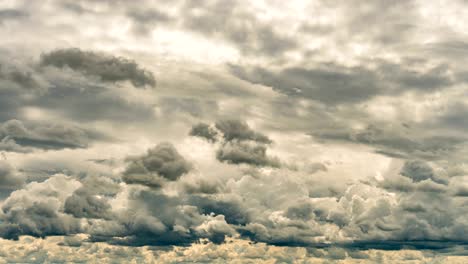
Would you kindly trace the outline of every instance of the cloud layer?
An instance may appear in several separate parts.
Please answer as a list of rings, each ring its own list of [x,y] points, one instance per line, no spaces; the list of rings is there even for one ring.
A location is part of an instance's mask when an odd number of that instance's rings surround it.
[[[468,225],[467,127],[465,120],[468,113],[466,66],[468,9],[464,1],[431,2],[425,1],[268,1],[142,1],[136,6],[126,1],[52,0],[42,4],[22,0],[0,3],[0,35],[9,37],[0,43],[0,215],[0,262],[85,262],[102,261],[163,263],[186,262],[282,263],[311,262],[374,263],[465,262]]]

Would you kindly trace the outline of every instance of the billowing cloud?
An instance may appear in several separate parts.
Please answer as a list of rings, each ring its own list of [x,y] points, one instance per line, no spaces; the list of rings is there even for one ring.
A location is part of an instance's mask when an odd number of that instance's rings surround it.
[[[163,142],[153,148],[149,149],[145,155],[137,157],[129,158],[129,163],[123,175],[123,179],[126,183],[133,184],[140,184],[155,187],[160,186],[164,180],[175,181],[190,170],[191,166],[189,162],[184,159],[170,143]]]
[[[91,193],[86,189],[79,189],[74,192],[72,196],[68,197],[64,205],[64,212],[78,218],[84,217],[85,218],[110,218],[109,211],[111,207],[107,202],[106,199],[95,194]]]
[[[33,182],[28,184],[24,189],[15,191],[6,199],[2,205],[2,222],[0,226],[0,233],[3,238],[17,238],[21,235],[29,235],[41,237],[45,236],[77,233],[81,231],[81,226],[79,221],[71,216],[64,214],[61,210],[64,201],[73,191],[79,187],[79,182],[63,175],[56,175],[42,183]]]

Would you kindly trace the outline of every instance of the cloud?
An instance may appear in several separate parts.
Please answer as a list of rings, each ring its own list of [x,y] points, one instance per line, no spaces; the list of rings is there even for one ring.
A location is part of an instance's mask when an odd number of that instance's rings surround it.
[[[1,108],[0,121],[4,122],[13,119],[41,121],[46,121],[45,115],[53,115],[57,123],[71,123],[77,121],[114,120],[132,122],[137,122],[154,118],[153,108],[150,104],[139,102],[132,98],[132,92],[143,92],[147,90],[134,91],[126,87],[116,86],[113,82],[98,80],[93,74],[84,74],[79,70],[73,71],[66,67],[39,67],[36,61],[31,62],[29,58],[14,55],[8,54],[0,54],[0,80]],[[115,61],[111,60],[99,62],[115,68]],[[32,118],[28,114],[28,109],[32,109],[39,114]],[[101,70],[105,68],[93,65]]]
[[[430,121],[410,126],[404,123],[394,123],[372,122],[362,128],[351,128],[352,125],[342,124],[338,127],[322,128],[316,128],[311,134],[315,139],[331,142],[347,142],[366,145],[376,148],[374,152],[394,158],[433,160],[447,159],[447,157],[453,155],[457,150],[466,140],[465,136],[461,135],[449,135],[442,131],[438,133],[436,131],[432,132],[424,132],[431,129],[431,119]]]
[[[2,139],[0,146],[5,151],[27,152],[28,148],[49,150],[49,149],[80,148],[85,148],[93,141],[100,139],[104,139],[104,137],[98,133],[80,128],[74,125],[54,123],[40,123],[30,122],[26,124],[19,120],[10,120],[0,125],[0,136]]]
[[[16,20],[21,19],[28,16],[28,14],[22,10],[14,9],[1,9],[0,12],[0,25],[1,25],[7,21],[12,20]]]
[[[232,140],[242,141],[249,140],[268,144],[272,142],[268,137],[251,129],[248,124],[239,120],[229,119],[217,121],[215,125],[217,129],[223,133],[223,136],[226,141],[234,141]]]
[[[197,201],[187,201],[184,195],[170,197],[159,190],[146,190],[135,188],[130,190],[130,196],[128,207],[119,213],[113,222],[107,222],[97,223],[89,229],[92,241],[106,241],[112,244],[118,244],[138,246],[143,245],[187,245],[202,238],[206,238],[219,243],[224,241],[225,236],[231,236],[236,233],[234,228],[227,223],[224,215],[220,214],[203,214],[197,207]],[[224,209],[221,205],[218,209],[223,210],[229,210],[228,208]]]
[[[152,73],[142,68],[135,62],[124,58],[116,57],[111,56],[90,51],[85,51],[75,48],[73,49],[65,49],[57,50],[47,53],[41,54],[40,64],[43,66],[52,66],[61,68],[68,67],[73,70],[81,72],[85,74],[99,77],[102,81],[109,82],[115,82],[129,80],[135,87],[140,87],[148,85],[154,87],[156,82]]]
[[[108,203],[105,197],[99,197],[98,195],[94,194],[85,188],[81,188],[76,190],[72,195],[65,200],[64,208],[64,212],[78,218],[99,218],[110,219],[111,217],[110,211],[111,207]]]
[[[402,93],[411,90],[421,92],[430,92],[440,88],[448,87],[453,83],[446,67],[441,65],[419,73],[388,62],[379,62],[376,69],[370,69],[363,66],[347,67],[330,63],[307,67],[302,66],[294,67],[288,67],[278,70],[268,68],[228,65],[231,73],[241,79],[257,84],[268,86],[288,96],[306,98],[329,104],[353,104],[363,102],[379,95],[390,95]]]
[[[266,151],[267,151],[266,147],[262,145],[240,142],[227,142],[221,146],[216,153],[216,158],[220,161],[226,162],[234,164],[248,164],[258,166],[264,166],[279,167],[280,163],[278,159],[274,158],[268,157]]]
[[[127,167],[123,175],[123,180],[129,184],[140,184],[155,187],[160,186],[164,180],[173,181],[177,180],[191,169],[190,163],[183,158],[176,150],[171,143],[163,142],[153,148],[149,149],[145,155],[137,157],[129,158],[130,163]]]
[[[44,89],[45,84],[43,80],[31,69],[21,69],[17,67],[6,67],[0,64],[0,80],[8,82],[4,85],[11,84],[15,84],[21,88],[28,89]]]
[[[21,235],[28,235],[40,237],[55,235],[60,235],[77,233],[81,231],[81,226],[78,220],[66,214],[60,212],[64,200],[75,190],[81,186],[79,182],[63,175],[56,175],[41,183],[33,182],[26,185],[24,189],[14,191],[4,202],[1,207],[3,212],[0,228],[0,235],[5,238],[12,239],[16,239]]]
[[[127,11],[127,15],[133,22],[133,27],[135,32],[141,34],[147,34],[151,32],[151,30],[161,24],[166,24],[173,19],[167,14],[155,8],[148,9],[146,8],[134,8]]]
[[[216,142],[217,140],[217,131],[215,130],[207,124],[203,123],[199,123],[197,124],[192,126],[192,127],[189,133],[190,136],[194,136],[203,138],[211,142]]]
[[[13,190],[17,189],[23,185],[25,180],[24,177],[17,172],[15,170],[9,163],[3,160],[0,160],[0,190]]]
[[[414,161],[406,161],[402,169],[401,174],[402,175],[411,179],[415,182],[419,182],[430,179],[436,181],[438,180],[436,179],[435,178],[435,174],[432,168],[426,163],[422,161],[416,160],[412,160]]]
[[[307,262],[318,262],[337,261],[332,258],[340,255],[346,257],[339,262],[346,263],[359,263],[396,262],[406,264],[418,262],[451,263],[462,263],[467,259],[463,254],[464,250],[453,247],[447,251],[407,249],[399,250],[382,250],[352,249],[333,247],[312,248],[296,247],[284,247],[267,245],[263,243],[250,243],[244,240],[236,239],[229,239],[225,244],[217,244],[205,241],[185,247],[181,246],[175,247],[137,247],[110,245],[100,242],[92,243],[86,242],[86,236],[78,235],[73,237],[67,237],[57,236],[44,239],[29,237],[23,237],[16,241],[2,240],[0,253],[5,261],[15,263],[48,262],[58,263],[63,262],[73,262],[71,263],[105,261],[161,263],[201,263],[205,262],[216,263],[237,262],[244,263],[265,263],[278,262],[282,263]],[[70,241],[76,241],[81,245],[76,247],[74,242],[67,246]]]
[[[467,254],[467,152],[466,51],[467,4],[458,1],[436,4],[426,1],[392,2],[381,0],[371,2],[271,1],[141,1],[137,7],[126,1],[51,1],[44,5],[33,2],[13,1],[0,10],[0,35],[9,37],[0,43],[0,150],[7,151],[8,163],[0,163],[0,236],[18,241],[0,240],[0,258],[13,263],[109,262],[168,263],[175,262],[260,263],[331,262],[356,263],[467,262],[446,255]],[[169,143],[162,143],[135,157],[125,156],[154,142],[177,142],[177,149]],[[158,75],[158,89],[133,89],[155,87]],[[77,48],[62,48],[76,42]]]
[[[222,140],[216,153],[217,160],[233,164],[246,164],[256,166],[264,166],[279,167],[280,165],[278,158],[267,156],[267,149],[266,145],[273,143],[269,138],[261,133],[255,131],[250,128],[247,123],[240,120],[230,119],[224,119],[216,122],[214,127],[204,123],[200,123],[193,125],[189,135],[203,138],[208,140],[209,142],[214,143],[221,139],[217,136],[222,135]]]
[[[225,0],[216,0],[218,1],[207,2],[201,5],[195,1],[186,1],[181,9],[182,23],[185,29],[202,34],[206,37],[223,40],[233,44],[243,53],[247,55],[261,54],[270,56],[281,54],[289,50],[294,49],[297,45],[295,40],[279,32],[269,24],[258,19],[249,9],[244,7],[241,3],[236,3]],[[203,10],[203,12],[197,12],[197,10]]]

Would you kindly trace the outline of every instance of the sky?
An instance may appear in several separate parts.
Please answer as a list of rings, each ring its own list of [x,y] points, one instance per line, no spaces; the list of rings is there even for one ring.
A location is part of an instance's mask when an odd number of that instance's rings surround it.
[[[468,126],[464,119],[468,114],[468,4],[465,0],[351,1],[205,0],[146,0],[136,1],[48,0],[44,1],[0,0],[0,131],[0,263],[468,263]]]

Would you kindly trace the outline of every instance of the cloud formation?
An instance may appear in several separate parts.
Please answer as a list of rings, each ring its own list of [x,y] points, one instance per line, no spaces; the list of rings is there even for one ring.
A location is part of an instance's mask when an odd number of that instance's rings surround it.
[[[246,123],[239,120],[221,120],[215,123],[216,128],[222,132],[223,136],[226,141],[231,141],[235,140],[240,141],[250,140],[262,143],[271,143],[271,140],[263,134],[256,132],[249,127]]]
[[[277,159],[268,157],[266,153],[267,149],[264,145],[260,145],[237,142],[235,143],[227,142],[217,151],[216,156],[219,161],[225,161],[229,163],[236,164],[242,164],[242,163],[260,166],[267,166],[278,167],[280,163]]]
[[[273,143],[271,139],[261,133],[255,131],[249,127],[247,123],[240,120],[230,119],[223,119],[216,122],[214,128],[204,123],[193,125],[189,135],[192,136],[204,138],[213,143],[218,140],[218,133],[222,135],[222,141],[216,153],[216,157],[219,161],[234,164],[247,164],[257,166],[263,166],[280,167],[280,161],[275,157],[269,157],[267,154],[267,145]]]
[[[465,1],[436,2],[422,1],[249,1],[211,0],[140,1],[137,6],[128,1],[51,0],[40,4],[33,1],[0,1],[0,34],[7,37],[0,44],[0,235],[0,263],[95,262],[181,263],[186,262],[226,263],[288,263],[305,262],[370,263],[467,262],[468,130],[465,120],[468,113],[466,66],[468,10]]]
[[[20,187],[24,184],[24,177],[17,172],[15,170],[7,161],[1,160],[0,163],[0,190],[14,190]]]
[[[115,57],[90,51],[84,51],[74,48],[76,49],[69,49],[55,50],[41,55],[40,62],[41,66],[52,66],[61,68],[68,67],[73,70],[81,72],[88,75],[93,75],[99,77],[101,80],[111,82],[123,81],[127,80],[137,87],[141,87],[146,85],[154,87],[156,83],[155,79],[152,73],[139,67],[135,62],[124,58]]]
[[[181,176],[189,171],[191,167],[190,163],[183,158],[171,144],[167,142],[163,142],[153,148],[149,149],[145,155],[133,158],[129,158],[129,164],[123,174],[123,179],[126,183],[133,184],[141,184],[149,186],[156,187],[162,184],[162,180],[174,181],[178,180]]]
[[[21,121],[17,120],[9,120],[0,125],[0,135],[1,139],[0,149],[8,151],[26,152],[31,149],[46,149],[83,148],[87,147],[90,142],[104,137],[95,132],[85,130],[73,125],[63,124],[32,123],[27,126]]]

